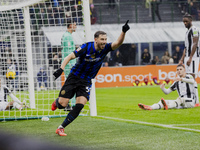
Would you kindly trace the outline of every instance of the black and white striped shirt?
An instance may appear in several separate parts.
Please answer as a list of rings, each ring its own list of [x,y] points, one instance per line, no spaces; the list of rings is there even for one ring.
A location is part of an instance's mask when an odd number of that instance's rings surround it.
[[[189,57],[192,51],[193,41],[193,37],[199,37],[199,31],[195,26],[191,26],[189,30],[186,32],[185,39],[185,50],[186,48],[185,55],[187,57]],[[199,46],[200,42],[198,42],[197,50],[195,52],[193,56],[194,57],[199,57]]]
[[[4,87],[3,85],[0,89],[0,102],[4,102],[3,101],[7,102],[7,96],[9,92],[8,93],[8,89],[4,88]]]
[[[193,98],[195,97],[194,90],[194,82],[193,83],[189,83],[181,81],[177,81],[173,83],[170,87],[171,90],[173,91],[177,90],[177,91],[179,95],[179,97],[189,98]],[[188,79],[190,79],[191,81],[195,81],[194,80],[193,76],[189,74],[187,74],[185,78]]]

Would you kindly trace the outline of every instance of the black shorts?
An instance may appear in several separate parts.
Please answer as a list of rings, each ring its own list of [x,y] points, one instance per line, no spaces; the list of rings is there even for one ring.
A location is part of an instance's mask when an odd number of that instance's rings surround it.
[[[67,98],[71,99],[76,93],[76,97],[82,96],[86,97],[89,102],[89,99],[90,93],[92,82],[91,84],[91,80],[89,81],[82,79],[81,78],[76,76],[72,74],[69,74],[69,75],[66,80],[60,91],[59,96],[60,97]]]

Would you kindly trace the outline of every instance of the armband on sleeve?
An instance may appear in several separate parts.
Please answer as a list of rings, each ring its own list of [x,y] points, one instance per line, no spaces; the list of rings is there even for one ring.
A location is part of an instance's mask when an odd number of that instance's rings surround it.
[[[171,88],[165,89],[167,88],[163,88],[162,90],[166,95],[172,92]]]

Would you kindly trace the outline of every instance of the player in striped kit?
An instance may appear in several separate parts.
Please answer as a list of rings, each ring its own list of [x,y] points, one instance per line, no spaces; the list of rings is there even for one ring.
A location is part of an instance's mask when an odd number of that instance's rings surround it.
[[[109,52],[116,49],[123,43],[125,36],[126,33],[130,28],[128,24],[128,19],[124,26],[123,25],[121,34],[119,36],[117,40],[111,43],[107,43],[107,34],[103,31],[97,31],[94,35],[94,42],[88,42],[84,44],[79,48],[67,56],[62,63],[60,68],[54,73],[55,78],[58,78],[62,73],[65,67],[69,62],[69,61],[73,59],[78,58],[78,60],[71,70],[69,75],[60,91],[59,97],[52,103],[52,108],[51,106],[52,111],[55,111],[58,107],[58,109],[62,109],[66,107],[70,99],[76,94],[76,104],[73,109],[69,112],[66,118],[61,125],[57,128],[56,133],[57,134],[61,136],[65,136],[68,135],[64,133],[64,128],[70,124],[73,120],[77,118],[80,112],[89,99],[91,86],[92,84],[91,79],[95,78],[95,77],[102,65],[104,59]]]
[[[183,61],[186,69],[186,73],[191,74],[194,78],[197,76],[199,67],[199,49],[200,45],[199,38],[199,31],[196,27],[192,25],[192,16],[188,14],[183,16],[183,22],[185,26],[188,30],[186,33],[185,38],[185,48],[183,52],[183,54],[179,62],[179,64],[183,64]],[[199,103],[198,88],[196,80],[194,84],[195,88],[196,102],[195,106],[199,106]]]
[[[12,108],[16,108],[20,110],[24,109],[23,108],[23,103],[15,96],[14,96],[8,87],[4,85],[1,85],[1,78],[0,81],[0,111],[10,110]],[[8,102],[7,97],[7,96],[8,95],[14,100],[10,102]]]
[[[138,105],[141,109],[148,110],[160,109],[164,108],[166,110],[174,108],[176,109],[185,108],[193,108],[195,105],[196,101],[196,97],[194,92],[195,84],[194,86],[195,81],[192,75],[188,74],[186,74],[186,71],[184,65],[180,64],[177,67],[177,73],[178,77],[176,79],[175,77],[175,82],[169,87],[171,88],[166,89],[164,84],[161,84],[160,89],[166,94],[168,94],[172,92],[173,91],[177,90],[179,97],[175,100],[164,100],[162,97],[161,100],[157,103],[150,106],[139,103]]]

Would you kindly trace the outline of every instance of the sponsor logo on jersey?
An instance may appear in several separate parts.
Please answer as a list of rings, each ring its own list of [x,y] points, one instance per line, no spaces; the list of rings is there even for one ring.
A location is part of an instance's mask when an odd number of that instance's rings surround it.
[[[76,52],[80,51],[81,49],[81,48],[80,46],[77,50],[76,48]]]

